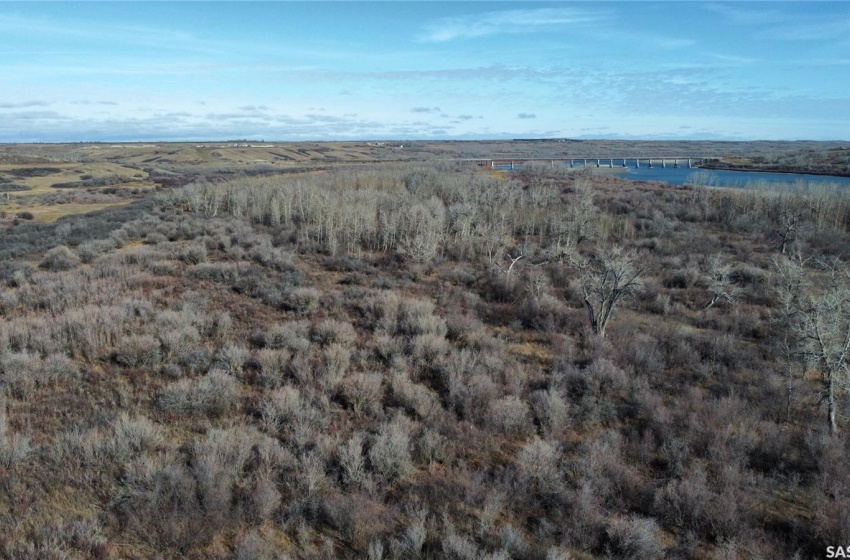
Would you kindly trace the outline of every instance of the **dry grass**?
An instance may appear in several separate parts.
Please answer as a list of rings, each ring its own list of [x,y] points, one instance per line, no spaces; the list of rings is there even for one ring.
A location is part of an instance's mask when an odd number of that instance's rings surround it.
[[[54,193],[62,189],[53,188],[54,184],[80,181],[85,177],[119,176],[131,182],[119,184],[120,188],[152,188],[154,184],[146,180],[148,174],[140,169],[117,164],[116,163],[61,163],[17,165],[0,165],[0,175],[5,175],[13,179],[15,183],[29,186],[32,190],[24,191],[18,191],[9,193],[12,197]],[[26,176],[27,172],[33,169],[55,169],[58,171],[42,176]]]
[[[45,223],[50,223],[65,216],[80,215],[101,210],[123,206],[129,204],[133,200],[122,200],[114,202],[85,204],[83,203],[72,203],[52,205],[13,205],[3,209],[9,212],[13,215],[19,212],[28,212],[32,213],[34,222]]]

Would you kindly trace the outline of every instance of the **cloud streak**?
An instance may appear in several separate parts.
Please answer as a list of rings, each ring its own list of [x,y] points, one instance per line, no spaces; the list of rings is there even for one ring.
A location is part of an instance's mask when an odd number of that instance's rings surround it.
[[[555,29],[559,27],[597,22],[607,18],[603,12],[569,8],[542,8],[540,9],[525,9],[494,11],[462,17],[443,18],[426,24],[424,30],[417,38],[422,43],[440,43],[461,39],[470,39],[500,34],[508,34],[531,33]]]
[[[14,109],[34,107],[44,107],[49,105],[48,101],[38,100],[30,100],[32,101],[12,102],[8,102],[4,103],[0,102],[0,109]]]

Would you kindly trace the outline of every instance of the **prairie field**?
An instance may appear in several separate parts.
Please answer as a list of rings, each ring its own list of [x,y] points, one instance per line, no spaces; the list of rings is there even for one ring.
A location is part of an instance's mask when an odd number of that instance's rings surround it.
[[[850,445],[846,436],[850,363],[850,193],[794,186],[745,190],[630,182],[612,175],[535,166],[511,173],[490,171],[471,160],[504,157],[563,157],[568,142],[275,143],[237,141],[217,144],[15,145],[0,147],[0,558],[304,558],[556,560],[607,558],[821,558],[827,546],[850,545]],[[827,161],[837,146],[827,143],[706,143],[679,145],[598,142],[569,148],[575,154],[669,153],[792,161],[790,154],[815,149],[808,161]]]

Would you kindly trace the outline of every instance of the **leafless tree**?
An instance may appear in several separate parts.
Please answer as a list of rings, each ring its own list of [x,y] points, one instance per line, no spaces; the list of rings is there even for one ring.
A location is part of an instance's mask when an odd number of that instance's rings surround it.
[[[805,201],[803,197],[789,193],[779,193],[771,202],[769,210],[775,228],[773,232],[780,242],[779,250],[782,255],[786,254],[788,246],[796,240],[799,229],[806,215]]]
[[[837,259],[810,261],[797,255],[776,264],[780,280],[778,289],[783,312],[783,320],[788,330],[794,354],[803,359],[808,366],[817,368],[820,375],[821,391],[821,402],[826,402],[828,426],[831,434],[838,434],[839,401],[841,394],[850,388],[850,271],[844,263]]]
[[[706,277],[708,284],[708,288],[711,295],[709,302],[704,307],[704,309],[709,309],[719,301],[723,300],[730,304],[735,304],[740,293],[740,288],[735,285],[732,279],[732,267],[718,255],[712,255],[708,260],[708,270]]]
[[[577,256],[571,257],[571,263],[581,272],[578,282],[588,313],[588,319],[592,330],[599,338],[604,338],[608,323],[618,303],[636,294],[642,287],[641,276],[644,270],[637,253],[632,250],[626,250],[619,246],[596,250],[595,257],[588,259]]]

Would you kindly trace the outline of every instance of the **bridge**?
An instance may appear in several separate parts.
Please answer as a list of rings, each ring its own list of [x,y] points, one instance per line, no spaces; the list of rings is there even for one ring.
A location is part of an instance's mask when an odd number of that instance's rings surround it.
[[[560,165],[571,167],[605,167],[609,168],[620,167],[643,167],[678,168],[683,167],[690,168],[697,167],[704,162],[712,158],[687,156],[633,157],[579,158],[548,158],[502,159],[476,160],[480,166],[493,169],[508,170],[520,169],[532,165],[549,165],[553,167]]]

